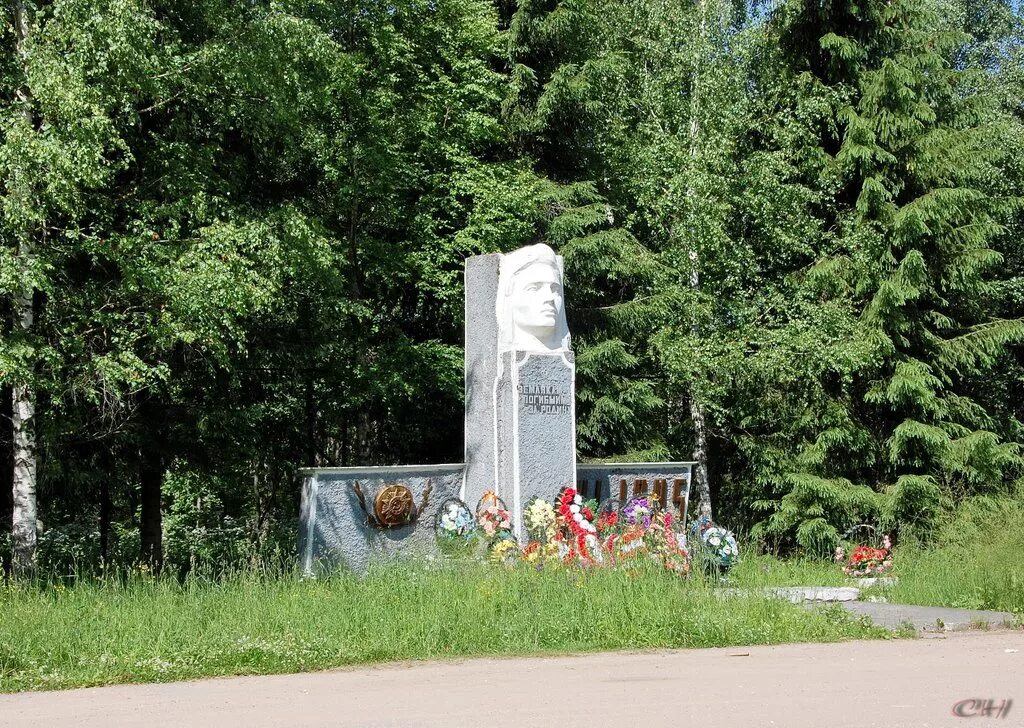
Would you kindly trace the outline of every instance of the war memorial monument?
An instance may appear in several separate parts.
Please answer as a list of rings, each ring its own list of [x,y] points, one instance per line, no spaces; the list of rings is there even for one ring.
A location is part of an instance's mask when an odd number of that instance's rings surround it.
[[[469,257],[465,269],[465,451],[464,463],[303,469],[299,554],[306,574],[341,566],[363,572],[371,560],[406,554],[428,554],[434,551],[434,519],[440,503],[456,496],[472,508],[485,493],[494,492],[509,506],[516,538],[525,538],[521,512],[533,496],[552,500],[562,487],[571,486],[597,500],[614,497],[624,502],[630,496],[651,493],[667,506],[685,511],[688,502],[692,462],[584,464],[577,462],[575,443],[575,365],[566,318],[562,259],[547,245],[536,244],[508,253]]]

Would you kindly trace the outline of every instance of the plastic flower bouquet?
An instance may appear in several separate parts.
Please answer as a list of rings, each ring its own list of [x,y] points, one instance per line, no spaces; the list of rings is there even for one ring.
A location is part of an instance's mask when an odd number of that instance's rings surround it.
[[[508,539],[503,539],[495,542],[490,550],[490,558],[493,562],[507,566],[513,566],[521,557],[519,546],[514,540]]]
[[[667,569],[680,574],[688,574],[690,569],[689,554],[683,543],[681,535],[674,530],[674,517],[671,513],[663,512],[656,512],[651,519],[650,527],[646,530],[645,537],[650,555]]]
[[[477,523],[487,541],[505,540],[511,538],[511,519],[509,513],[502,505],[493,504],[485,506],[477,515]]]
[[[622,518],[628,525],[641,526],[645,529],[651,526],[651,518],[654,511],[651,501],[645,497],[635,497],[630,499],[622,510]]]
[[[690,535],[695,543],[699,543],[702,533],[715,525],[706,513],[701,513],[692,523],[690,527]]]
[[[449,498],[442,503],[436,515],[434,524],[436,541],[441,551],[449,555],[460,555],[472,550],[477,540],[476,519],[466,504],[457,498]]]
[[[558,532],[555,537],[566,546],[564,558],[567,563],[578,559],[585,564],[593,561],[592,549],[597,540],[590,537],[596,534],[596,528],[593,524],[594,514],[590,507],[585,504],[575,488],[567,487],[562,490],[556,502]]]
[[[533,541],[529,542],[522,552],[522,561],[538,570],[557,568],[563,564],[560,552],[560,544],[553,539],[544,543]]]
[[[554,507],[544,499],[534,498],[527,504],[523,514],[525,528],[532,539],[542,543],[547,543],[553,537],[556,527],[556,515]]]
[[[739,555],[738,544],[733,534],[728,530],[718,526],[710,526],[700,534],[702,549],[713,565],[726,570],[732,567],[738,561]]]
[[[889,571],[894,563],[889,548],[876,548],[865,545],[859,545],[851,552],[848,559],[843,563],[843,548],[838,548],[836,552],[837,559],[842,565],[842,569],[845,574],[852,577],[868,577],[881,575]]]
[[[595,526],[598,535],[602,537],[607,537],[619,529],[620,522],[619,513],[616,511],[606,511],[598,514]]]
[[[476,527],[476,521],[468,507],[460,500],[453,498],[445,501],[439,509],[435,526],[436,531],[439,537],[452,539],[465,540],[471,536]]]
[[[892,568],[893,563],[892,552],[892,545],[889,535],[884,535],[879,539],[877,529],[869,524],[859,524],[846,533],[842,538],[849,539],[856,533],[860,533],[863,541],[852,550],[847,557],[842,546],[836,548],[835,561],[840,564],[843,571],[847,576],[858,578],[878,576],[887,572]]]
[[[610,553],[615,561],[621,563],[647,553],[649,544],[645,538],[646,532],[641,525],[627,525],[621,533],[613,534],[605,543],[606,550]]]
[[[496,541],[510,539],[512,538],[512,523],[510,514],[504,502],[498,497],[494,491],[486,491],[478,502],[476,512],[476,523],[479,533],[487,543],[492,544]]]

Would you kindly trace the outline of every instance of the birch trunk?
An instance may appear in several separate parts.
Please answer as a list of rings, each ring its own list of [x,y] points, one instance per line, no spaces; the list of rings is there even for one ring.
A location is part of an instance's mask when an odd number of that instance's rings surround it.
[[[701,87],[700,71],[704,60],[702,56],[707,44],[707,0],[699,0],[699,31],[692,77],[689,134],[689,152],[691,167],[686,193],[691,210],[695,209],[697,202],[693,179],[699,154],[700,139]],[[712,505],[708,474],[707,427],[704,407],[691,387],[690,400],[690,414],[695,438],[693,458],[696,463],[693,479],[700,501],[700,512],[712,518]],[[688,254],[691,265],[690,286],[695,293],[699,293],[701,287],[700,274],[700,256],[695,235],[690,235],[691,246]],[[691,332],[695,337],[700,334],[695,317],[691,326]]]
[[[13,460],[12,566],[15,573],[24,574],[34,569],[37,540],[36,463],[34,427],[34,404],[31,390],[26,384],[13,386],[12,403]],[[22,321],[31,324],[31,302]]]
[[[37,542],[36,459],[36,444],[34,428],[35,408],[33,392],[27,383],[17,383],[11,388],[12,418],[13,464],[12,566],[15,573],[28,573],[34,568]],[[17,331],[23,336],[29,335],[34,319],[34,291],[29,283],[14,300],[14,321]],[[28,33],[28,19],[25,4],[17,1],[9,4],[15,37],[15,49],[24,70],[26,57],[25,44]],[[29,270],[34,252],[31,230],[24,230],[20,237],[18,254],[23,271]],[[22,85],[16,92],[23,116],[31,123],[33,98],[27,86]]]
[[[102,570],[105,574],[110,565],[110,538],[113,520],[113,506],[109,484],[109,478],[104,478],[101,487],[99,510],[100,561]]]

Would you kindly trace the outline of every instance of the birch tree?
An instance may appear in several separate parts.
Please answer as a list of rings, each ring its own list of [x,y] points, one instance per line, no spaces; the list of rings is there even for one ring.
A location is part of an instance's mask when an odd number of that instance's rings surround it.
[[[13,297],[13,315],[15,332],[25,363],[12,385],[11,413],[13,452],[12,488],[13,492],[12,534],[13,568],[16,573],[30,573],[34,566],[37,538],[37,513],[36,490],[37,468],[35,431],[35,403],[32,388],[31,337],[34,318],[35,272],[35,236],[45,236],[45,221],[34,210],[34,181],[29,175],[21,174],[5,179],[8,198],[5,207],[11,224],[8,229],[16,243],[15,274],[18,279]],[[35,104],[27,79],[27,63],[30,20],[26,4],[17,0],[8,3],[9,19],[20,78],[14,89],[16,113],[8,141],[38,132]]]

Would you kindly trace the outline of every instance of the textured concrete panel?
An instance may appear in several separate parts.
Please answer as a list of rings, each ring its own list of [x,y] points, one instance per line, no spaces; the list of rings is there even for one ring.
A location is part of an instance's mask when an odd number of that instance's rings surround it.
[[[437,553],[433,526],[438,507],[448,497],[458,497],[462,482],[463,467],[460,463],[447,465],[352,468],[322,468],[301,470],[304,480],[302,496],[299,553],[304,572],[311,574],[343,566],[361,574],[372,561],[393,558],[400,555],[425,555]],[[372,509],[375,495],[388,485],[399,483],[410,489],[418,507],[429,480],[432,487],[427,506],[413,523],[392,529],[379,529],[371,525],[361,507],[353,485],[358,482],[365,496],[368,508]]]
[[[648,463],[621,463],[577,464],[577,487],[585,497],[596,497],[599,501],[611,497],[620,498],[624,483],[627,501],[639,489],[651,495],[660,479],[666,481],[666,505],[671,511],[685,513],[688,508],[693,462],[678,462]],[[674,485],[677,480],[684,481],[677,495]],[[680,499],[677,503],[676,496]]]
[[[501,254],[490,254],[466,259],[465,278],[465,500],[473,508],[484,491],[496,489],[495,441],[496,437],[495,396],[494,390],[497,371],[498,327],[495,311]]]
[[[572,353],[547,354],[515,352],[516,360],[511,372],[512,378],[510,392],[512,403],[511,437],[500,442],[499,449],[512,448],[512,502],[505,502],[512,509],[515,533],[522,534],[522,510],[532,497],[552,500],[559,490],[576,482],[574,361]]]
[[[452,465],[306,469],[301,471],[304,478],[300,514],[299,556],[304,569],[309,574],[340,567],[363,573],[371,560],[391,558],[400,554],[420,555],[436,553],[433,529],[434,518],[441,502],[449,497],[458,496],[463,474],[463,465]],[[625,478],[630,495],[635,481],[646,481],[650,490],[658,478],[668,480],[671,499],[671,482],[677,478],[685,479],[687,496],[691,463],[607,463],[577,465],[577,486],[586,482],[591,490],[597,482],[603,499],[611,492],[617,496],[620,481]],[[414,524],[394,529],[379,530],[369,525],[352,487],[355,482],[360,482],[370,508],[377,492],[388,484],[401,483],[410,488],[418,506],[428,478],[433,486],[427,509]],[[541,460],[520,495],[522,506],[533,495],[552,501],[560,488],[557,476],[552,477]],[[510,508],[514,508],[512,492],[501,494]],[[564,464],[548,462],[551,468],[566,470]],[[542,439],[532,444],[543,450],[547,443]],[[475,510],[475,499],[467,502],[470,508]],[[583,488],[583,493],[588,496],[594,494]]]

